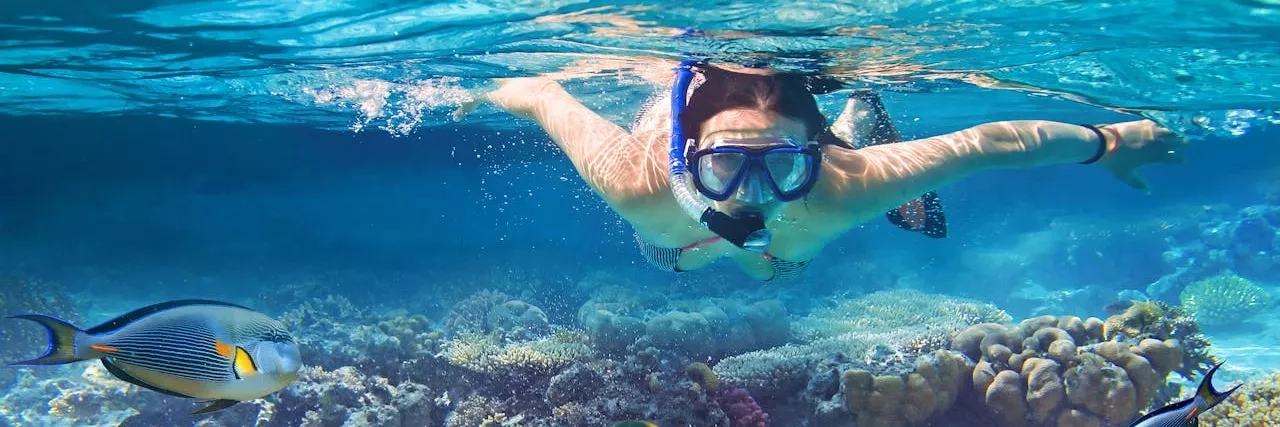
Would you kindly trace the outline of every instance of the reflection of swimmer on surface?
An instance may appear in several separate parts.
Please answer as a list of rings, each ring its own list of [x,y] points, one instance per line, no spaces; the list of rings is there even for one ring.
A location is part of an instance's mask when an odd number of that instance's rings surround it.
[[[633,227],[644,258],[656,266],[669,271],[689,271],[727,257],[753,277],[764,280],[794,277],[829,243],[853,227],[886,213],[898,226],[938,237],[945,231],[941,209],[933,190],[979,171],[1075,163],[1098,165],[1135,188],[1146,188],[1134,171],[1150,163],[1176,163],[1175,151],[1187,142],[1148,120],[1093,126],[1034,120],[993,122],[937,137],[901,142],[877,97],[867,92],[854,92],[841,115],[830,128],[813,95],[832,89],[817,87],[824,79],[753,68],[728,68],[691,60],[678,65],[671,97],[643,111],[629,131],[592,112],[549,77],[501,79],[497,88],[478,97],[515,115],[535,120],[554,140],[590,187]],[[459,109],[458,118],[475,107],[474,103]]]

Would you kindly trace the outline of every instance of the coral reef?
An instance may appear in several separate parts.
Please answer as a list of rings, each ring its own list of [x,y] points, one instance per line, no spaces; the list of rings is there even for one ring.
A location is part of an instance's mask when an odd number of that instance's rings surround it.
[[[504,342],[494,335],[467,334],[456,338],[447,343],[443,352],[446,359],[451,364],[485,376],[500,376],[502,382],[519,382],[552,375],[575,362],[586,360],[592,355],[585,343],[585,336],[577,332],[567,331],[547,337],[525,342]]]
[[[441,332],[431,328],[430,320],[420,315],[411,315],[402,311],[395,311],[380,315],[375,315],[357,307],[343,296],[329,295],[325,297],[305,300],[282,314],[279,319],[293,331],[306,364],[334,368],[345,366],[355,367],[363,374],[394,378],[414,378],[420,381],[428,381],[425,376],[446,374],[441,368],[445,363],[437,356],[444,344]]]
[[[703,387],[705,389],[713,392],[719,390],[719,377],[709,366],[701,362],[694,362],[686,367],[686,372],[691,380]]]
[[[1157,302],[1136,302],[1109,319],[1041,316],[1013,324],[1009,314],[983,302],[901,289],[833,301],[794,321],[780,301],[728,298],[686,299],[615,288],[597,293],[578,309],[582,329],[554,324],[550,319],[568,317],[496,291],[480,291],[454,305],[440,328],[423,315],[400,311],[373,312],[337,295],[297,302],[281,316],[298,338],[308,365],[297,382],[275,394],[204,417],[189,416],[195,403],[139,388],[106,375],[96,362],[43,370],[15,369],[22,384],[0,398],[0,425],[78,424],[232,426],[468,426],[577,427],[609,425],[618,420],[641,419],[661,425],[732,427],[773,425],[844,426],[1120,426],[1151,406],[1179,393],[1164,381],[1171,371],[1191,375],[1212,357],[1195,321],[1180,308]]]
[[[516,385],[500,383],[478,389],[451,410],[445,425],[451,427],[510,424],[531,427],[604,426],[618,420],[644,419],[661,426],[684,425],[730,427],[730,418],[715,399],[716,395],[679,373],[664,369],[660,362],[651,354],[640,357],[645,361],[626,362],[607,359],[576,363],[562,370],[544,382]]]
[[[1206,425],[1220,427],[1240,427],[1273,426],[1280,425],[1280,396],[1280,373],[1274,373],[1263,378],[1247,382],[1225,401],[1199,417],[1200,422]]]
[[[1266,290],[1249,280],[1230,273],[1224,273],[1216,276],[1200,280],[1186,287],[1180,294],[1180,300],[1184,309],[1201,325],[1210,326],[1235,324],[1258,313],[1271,304],[1270,297]]]
[[[1177,340],[1142,339],[1138,341],[1104,341],[1103,321],[1093,318],[1040,316],[1012,325],[989,323],[972,326],[958,334],[950,347],[977,361],[971,373],[975,404],[984,406],[995,424],[1004,427],[1041,426],[1083,426],[1122,425],[1136,417],[1140,411],[1149,407],[1168,374],[1181,366],[1183,352]]]
[[[6,408],[0,413],[11,425],[60,425],[70,420],[89,425],[118,425],[141,412],[134,404],[140,394],[146,393],[156,397],[154,393],[145,390],[140,393],[138,387],[115,379],[98,363],[80,367],[79,374],[75,379],[58,377],[42,379],[45,375],[37,376],[33,369],[23,369],[19,372],[17,385],[0,399],[0,407]]]
[[[490,311],[508,302],[515,301],[513,297],[501,292],[489,290],[482,290],[474,293],[454,305],[445,317],[442,323],[445,336],[451,338],[466,334],[485,334],[492,331],[489,325],[489,315]]]
[[[1104,340],[1124,339],[1129,341],[1140,340],[1149,338],[1162,341],[1177,340],[1182,351],[1182,364],[1172,370],[1187,379],[1195,377],[1197,372],[1203,373],[1219,362],[1218,358],[1210,352],[1211,341],[1200,332],[1198,323],[1180,307],[1172,307],[1160,301],[1135,302],[1122,313],[1110,317],[1102,324]]]
[[[597,426],[623,419],[647,419],[662,425],[688,425],[729,426],[729,420],[716,399],[715,375],[709,367],[687,363],[688,359],[640,340],[650,335],[640,335],[624,346],[640,349],[619,355],[618,359],[600,358],[601,337],[590,332],[556,327],[547,335],[534,337],[524,334],[511,334],[507,327],[527,329],[515,322],[477,322],[473,318],[491,313],[508,302],[487,292],[469,299],[472,303],[462,304],[450,314],[448,323],[459,326],[454,338],[445,343],[440,356],[452,366],[462,368],[460,377],[472,386],[448,417],[446,426],[509,425],[534,426]],[[604,303],[597,301],[583,307],[639,314],[626,308],[627,302]],[[672,332],[655,327],[655,334]],[[523,313],[532,312],[535,307],[518,310]],[[708,342],[712,337],[700,336]]]
[[[605,356],[620,357],[638,349],[652,347],[679,354],[692,359],[717,358],[785,344],[791,333],[790,318],[783,303],[777,299],[751,302],[725,298],[682,300],[668,300],[610,286],[597,293],[580,307],[578,314],[579,322],[586,330],[593,348]]]
[[[1175,302],[1182,289],[1194,282],[1230,271],[1255,280],[1280,280],[1280,233],[1280,206],[1270,205],[1257,205],[1238,209],[1221,206],[1206,206],[1194,215],[1200,220],[1185,232],[1178,231],[1170,241],[1170,248],[1163,253],[1163,259],[1171,272],[1147,286],[1147,294],[1156,299]]]
[[[309,427],[332,426],[401,427],[442,424],[444,411],[437,407],[434,397],[423,385],[406,381],[394,386],[386,378],[365,376],[349,366],[330,371],[318,367],[304,368],[298,381],[281,391],[265,398],[243,403],[207,416],[193,416],[189,413],[199,407],[190,400],[166,396],[113,378],[98,364],[86,364],[79,380],[56,378],[38,380],[34,375],[25,374],[20,387],[0,398],[0,408],[24,408],[17,412],[1,411],[11,425],[65,425],[71,421],[79,425],[117,425],[127,427],[167,425],[198,425],[204,427]]]
[[[856,368],[843,371],[842,382],[845,398],[845,409],[853,415],[859,425],[876,426],[921,426],[939,418],[951,408],[964,386],[968,384],[967,374],[972,368],[964,357],[957,353],[937,349],[934,353],[917,358],[914,370],[906,373],[892,373],[879,375],[863,369]]]
[[[879,292],[854,299],[837,301],[829,308],[818,310],[797,321],[794,329],[797,342],[769,349],[750,352],[721,359],[714,367],[722,384],[749,390],[770,413],[784,407],[796,412],[818,414],[819,424],[847,424],[857,416],[862,420],[875,419],[890,424],[907,421],[900,404],[888,409],[879,397],[886,393],[905,396],[907,384],[912,383],[911,398],[920,400],[912,408],[911,419],[913,423],[924,407],[923,419],[946,411],[960,391],[967,368],[963,358],[943,350],[954,333],[971,324],[987,321],[1010,321],[1010,316],[993,306],[970,300],[951,298],[906,289]],[[893,389],[900,383],[902,390]]]
[[[486,331],[500,331],[504,338],[508,340],[523,340],[536,338],[545,335],[551,331],[551,326],[545,313],[539,308],[519,300],[510,300],[494,307],[486,314]]]
[[[833,301],[831,306],[815,310],[795,325],[795,337],[802,341],[810,341],[851,332],[881,331],[912,326],[920,326],[937,330],[939,336],[949,336],[970,325],[991,322],[997,323],[1011,321],[1009,314],[993,305],[978,301],[926,293],[908,288],[877,292],[856,298]]]
[[[738,388],[728,388],[717,393],[715,398],[730,420],[729,427],[766,427],[769,420],[768,416],[752,397],[748,391]]]
[[[435,399],[449,390],[450,367],[436,356],[442,341],[424,317],[396,311],[378,316],[357,308],[343,297],[333,295],[301,301],[281,316],[300,344],[306,367],[298,381],[278,393],[257,400],[243,403],[203,418],[189,415],[196,407],[191,400],[171,397],[118,380],[105,373],[100,364],[90,362],[40,369],[38,380],[34,369],[17,370],[23,382],[0,399],[0,408],[23,408],[19,411],[3,410],[12,425],[55,425],[69,422],[90,425],[152,426],[157,425],[199,425],[205,427],[254,425],[258,427],[352,425],[392,427],[443,423],[444,410],[436,407]],[[441,390],[431,391],[413,378],[442,386]],[[53,374],[60,372],[79,372],[77,380]]]
[[[423,385],[409,381],[392,384],[387,378],[366,376],[349,366],[330,371],[315,366],[303,369],[299,382],[261,402],[256,425],[262,427],[287,426],[310,427],[336,426],[402,427],[443,424],[444,411],[437,407],[434,394]]]

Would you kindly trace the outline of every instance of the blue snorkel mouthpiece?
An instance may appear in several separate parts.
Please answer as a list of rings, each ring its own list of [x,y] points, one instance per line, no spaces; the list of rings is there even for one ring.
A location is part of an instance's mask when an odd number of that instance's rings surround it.
[[[669,157],[669,175],[673,192],[678,203],[687,214],[727,241],[745,250],[764,253],[771,242],[771,232],[766,229],[763,216],[757,213],[734,216],[716,210],[710,205],[702,202],[691,191],[692,183],[689,182],[689,171],[686,159],[689,143],[685,136],[680,118],[687,101],[687,91],[693,79],[693,66],[701,64],[701,60],[685,59],[675,69],[676,76],[671,95],[671,119],[672,127]]]

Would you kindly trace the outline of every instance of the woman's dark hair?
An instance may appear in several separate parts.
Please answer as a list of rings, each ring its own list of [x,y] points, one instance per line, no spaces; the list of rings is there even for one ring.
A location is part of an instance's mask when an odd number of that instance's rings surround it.
[[[830,81],[816,80],[809,76],[797,74],[784,74],[762,75],[739,73],[701,64],[698,69],[704,74],[705,81],[689,94],[686,106],[680,118],[686,137],[699,141],[701,125],[714,115],[726,110],[738,108],[756,109],[773,112],[802,122],[811,140],[819,140],[827,131],[827,120],[818,107],[813,92],[824,93],[832,90]],[[820,82],[821,88],[814,88],[815,82]]]

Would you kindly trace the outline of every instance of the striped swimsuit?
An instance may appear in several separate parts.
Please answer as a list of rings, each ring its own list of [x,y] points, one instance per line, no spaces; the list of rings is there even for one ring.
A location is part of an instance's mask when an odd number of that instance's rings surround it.
[[[680,256],[684,251],[696,249],[716,242],[722,239],[718,236],[706,239],[683,247],[671,248],[657,246],[635,234],[635,238],[645,259],[652,265],[664,271],[681,272],[676,266]],[[798,278],[800,274],[808,265],[809,261],[786,261],[766,253],[762,255],[769,261],[775,274],[768,280],[780,279],[785,280]]]

